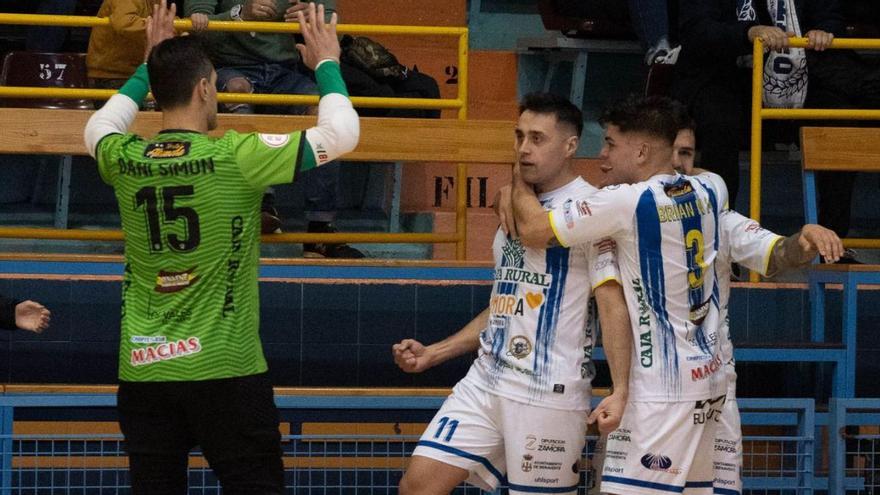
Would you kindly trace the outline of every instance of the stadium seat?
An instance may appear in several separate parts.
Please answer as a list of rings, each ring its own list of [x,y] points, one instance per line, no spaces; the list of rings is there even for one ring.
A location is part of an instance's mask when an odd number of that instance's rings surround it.
[[[0,78],[0,85],[9,86],[79,88],[88,88],[86,57],[83,53],[38,53],[19,51],[8,53],[4,58]],[[72,156],[66,155],[61,157],[58,166],[58,176],[54,222],[55,228],[67,228],[68,221]],[[0,106],[13,107],[56,109],[72,109],[89,110],[94,108],[91,100],[81,99],[48,99],[7,98],[0,100]]]
[[[0,85],[54,88],[88,88],[86,56],[80,53],[36,53],[21,51],[9,52],[5,57],[0,74]],[[93,109],[91,100],[79,99],[32,99],[6,98],[0,100],[0,106],[13,107],[60,109]]]
[[[560,31],[566,36],[580,38],[620,39],[635,39],[635,35],[629,24],[628,8],[624,3],[613,0],[602,0],[580,3],[555,0],[539,0],[537,6],[545,29],[549,31]]]

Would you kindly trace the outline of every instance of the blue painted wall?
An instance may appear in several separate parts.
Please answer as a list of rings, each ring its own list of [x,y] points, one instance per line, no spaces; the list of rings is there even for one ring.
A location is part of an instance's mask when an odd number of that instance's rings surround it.
[[[391,359],[390,346],[404,338],[415,338],[429,344],[455,332],[486,306],[490,291],[489,284],[415,285],[408,283],[358,283],[342,281],[334,284],[319,282],[261,282],[261,334],[273,382],[278,385],[327,386],[451,386],[464,375],[472,359],[468,355],[420,375],[407,375],[398,370]],[[40,300],[53,310],[52,327],[41,336],[21,331],[0,333],[0,381],[20,383],[115,383],[119,325],[120,283],[116,282],[24,280],[0,280],[0,292]],[[735,343],[800,342],[809,340],[807,294],[802,289],[774,289],[734,288],[731,305],[731,321]],[[810,364],[739,363],[740,395],[745,397],[814,396],[821,401],[829,395],[829,372]],[[860,292],[857,395],[880,396],[880,386],[875,378],[880,370],[880,336],[877,331],[880,318],[880,290]],[[827,330],[829,341],[840,341],[840,296],[834,291],[829,294]],[[598,386],[608,385],[607,373],[598,378]]]

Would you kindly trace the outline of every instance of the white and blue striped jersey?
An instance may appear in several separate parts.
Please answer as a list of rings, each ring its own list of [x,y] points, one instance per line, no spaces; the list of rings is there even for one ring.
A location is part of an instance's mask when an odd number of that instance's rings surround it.
[[[730,295],[731,263],[737,263],[765,276],[769,267],[770,256],[774,247],[783,237],[763,228],[759,223],[732,210],[726,210],[720,214],[720,246],[716,268],[719,280],[722,329],[719,333],[722,362],[730,365],[728,369],[729,379],[735,381],[733,347],[729,332],[729,315],[728,310]]]
[[[591,290],[610,280],[619,282],[613,242],[608,239],[572,248],[535,249],[524,247],[518,239],[509,239],[499,228],[493,244],[495,265],[493,290],[491,294],[489,324],[481,333],[479,355],[464,380],[483,390],[518,402],[556,409],[573,410],[589,410],[592,378],[595,374],[592,358],[596,326],[596,311]],[[540,195],[539,199],[547,210],[563,204],[576,208],[587,207],[585,199],[599,190],[579,177],[563,187]]]
[[[618,261],[633,332],[634,346],[630,383],[630,399],[640,401],[679,401],[702,400],[724,394],[726,387],[719,346],[719,334],[722,324],[719,295],[719,285],[715,265],[719,243],[719,213],[726,208],[727,190],[723,180],[714,173],[693,177],[675,175],[658,175],[637,184],[607,187],[588,198],[588,208],[577,209],[565,204],[556,206],[550,213],[550,222],[559,241],[564,247],[585,244],[610,236],[616,241]]]

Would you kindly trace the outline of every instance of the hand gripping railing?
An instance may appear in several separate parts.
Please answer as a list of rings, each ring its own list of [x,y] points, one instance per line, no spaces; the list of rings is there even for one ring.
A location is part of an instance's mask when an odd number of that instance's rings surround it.
[[[340,24],[337,29],[340,34],[372,34],[450,36],[458,38],[458,92],[456,99],[351,97],[353,105],[364,108],[455,109],[459,120],[465,120],[467,115],[468,57],[468,29],[461,27],[440,27]],[[466,257],[467,223],[466,213],[468,168],[466,163],[458,163],[456,177],[458,184],[455,204],[456,230],[450,233],[399,233],[279,234],[263,237],[264,242],[311,243],[318,242],[395,243],[456,243],[456,259],[462,260]],[[59,88],[13,87],[0,86],[0,98],[12,98],[108,99],[114,94],[113,90]],[[0,13],[0,24],[82,27],[109,26],[109,19],[97,17]],[[121,240],[124,235],[118,231],[100,231],[10,228],[0,228],[0,237],[93,240]],[[319,97],[311,95],[263,95],[244,93],[218,93],[218,101],[222,103],[248,103],[264,105],[316,105]],[[210,21],[207,30],[284,33],[299,33],[298,23]],[[175,20],[175,28],[179,31],[192,29],[191,20]]]

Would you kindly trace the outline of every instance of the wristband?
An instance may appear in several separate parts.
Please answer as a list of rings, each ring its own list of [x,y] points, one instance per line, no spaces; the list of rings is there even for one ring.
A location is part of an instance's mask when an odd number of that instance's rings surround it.
[[[346,97],[350,96],[342,77],[339,63],[333,59],[323,59],[317,65],[315,71],[315,75],[317,82],[320,96],[322,97],[332,93],[339,93]]]
[[[128,97],[132,100],[139,106],[143,103],[149,91],[149,77],[146,63],[139,66],[135,72],[120,89],[119,93]]]

